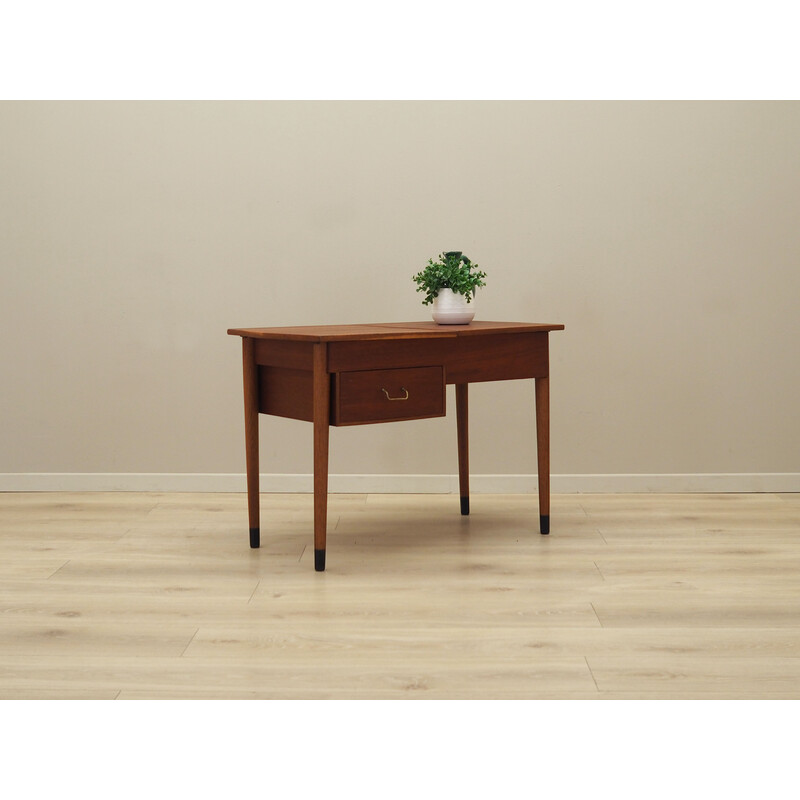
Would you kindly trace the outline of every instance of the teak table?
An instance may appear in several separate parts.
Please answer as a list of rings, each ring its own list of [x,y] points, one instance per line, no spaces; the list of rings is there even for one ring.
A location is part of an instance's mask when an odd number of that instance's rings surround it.
[[[472,382],[535,378],[535,392],[540,532],[549,534],[549,331],[562,330],[564,325],[481,321],[465,325],[440,325],[430,322],[231,329],[227,333],[242,337],[248,506],[251,548],[260,547],[258,414],[262,413],[313,422],[314,451],[314,528],[315,570],[325,570],[327,508],[329,427],[429,418],[445,415],[445,385],[455,383],[459,477],[462,514],[469,514],[468,384]]]

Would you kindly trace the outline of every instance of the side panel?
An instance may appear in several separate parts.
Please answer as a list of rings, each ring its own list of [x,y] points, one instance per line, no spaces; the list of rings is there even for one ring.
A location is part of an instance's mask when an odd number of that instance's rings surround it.
[[[313,383],[311,371],[271,366],[258,366],[259,408],[260,413],[308,421],[313,421]]]

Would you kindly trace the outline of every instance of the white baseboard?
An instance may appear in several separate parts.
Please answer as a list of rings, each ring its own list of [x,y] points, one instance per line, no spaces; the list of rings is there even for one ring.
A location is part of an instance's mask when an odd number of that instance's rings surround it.
[[[657,493],[800,492],[800,473],[729,473],[722,474],[571,474],[551,476],[551,493]],[[219,492],[246,492],[245,474],[191,473],[0,473],[0,492],[46,491]],[[334,493],[458,493],[458,475],[331,474],[329,478],[329,492]],[[537,475],[473,475],[469,476],[471,492],[489,494],[524,494],[537,492]],[[261,474],[260,491],[267,493],[310,493],[314,488],[311,474]]]

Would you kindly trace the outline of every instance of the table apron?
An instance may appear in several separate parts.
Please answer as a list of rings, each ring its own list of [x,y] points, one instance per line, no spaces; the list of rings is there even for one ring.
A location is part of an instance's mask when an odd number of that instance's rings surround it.
[[[327,371],[331,378],[332,425],[342,424],[336,411],[334,400],[338,395],[338,374],[347,372],[427,367],[443,367],[445,384],[463,384],[492,381],[548,377],[548,332],[525,332],[493,335],[486,337],[408,340],[382,340],[331,342],[327,344]],[[309,421],[313,420],[312,398],[313,376],[310,363],[313,345],[305,343],[255,340],[255,349],[259,413]]]

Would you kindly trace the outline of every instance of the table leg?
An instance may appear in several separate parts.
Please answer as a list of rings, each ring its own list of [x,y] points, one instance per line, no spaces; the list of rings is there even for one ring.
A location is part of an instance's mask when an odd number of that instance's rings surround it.
[[[540,377],[535,379],[536,426],[537,438],[538,482],[540,521],[540,534],[550,534],[550,470],[549,447],[549,377]]]
[[[461,515],[469,515],[469,445],[468,422],[468,384],[455,384],[457,428],[459,479]]]
[[[314,344],[313,365],[313,417],[314,439],[314,551],[316,571],[325,571],[327,512],[330,397],[330,379],[327,369],[327,343]]]
[[[244,406],[245,416],[246,464],[250,542],[251,549],[260,547],[259,474],[259,405],[257,371],[254,340],[245,336],[242,340],[243,346]]]

